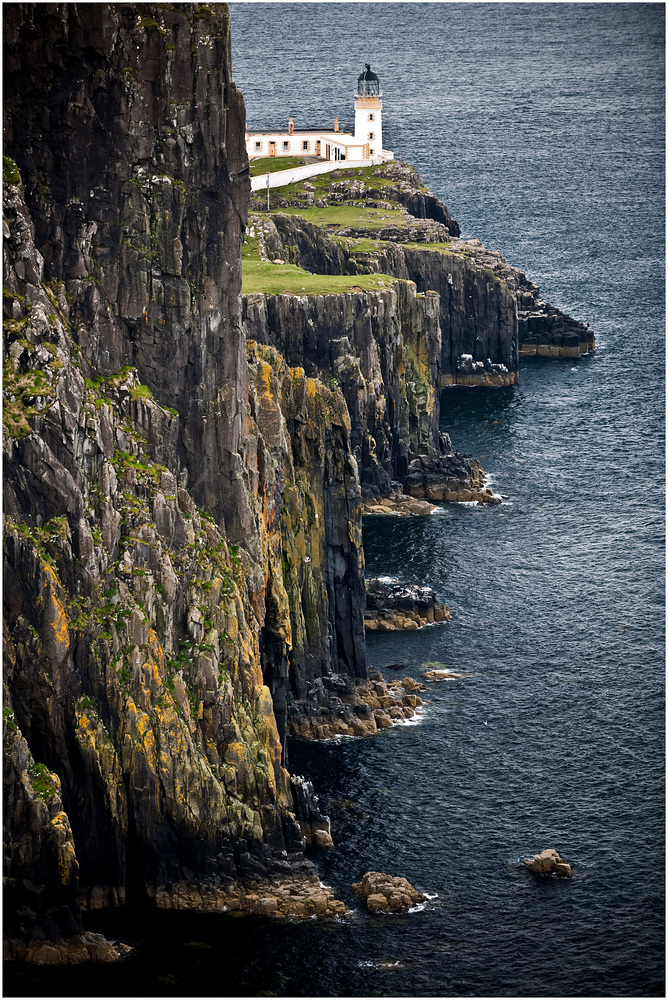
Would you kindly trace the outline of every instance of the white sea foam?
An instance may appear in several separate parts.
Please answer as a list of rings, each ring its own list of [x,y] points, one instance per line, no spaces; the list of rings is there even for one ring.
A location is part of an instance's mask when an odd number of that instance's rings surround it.
[[[394,961],[374,959],[370,960],[359,960],[357,964],[359,968],[372,968],[384,970],[396,968],[404,968],[403,964],[400,960]]]
[[[340,733],[330,737],[326,737],[318,742],[339,742],[348,739],[354,740],[359,739],[363,739],[364,737],[353,734],[344,734]]]
[[[412,718],[407,718],[396,720],[394,724],[396,726],[410,727],[420,725],[426,716],[426,710],[418,708]]]
[[[421,903],[417,904],[413,907],[409,908],[408,913],[416,913],[421,912],[426,909],[426,908],[431,901],[438,898],[438,894],[422,893],[426,896],[426,900]]]

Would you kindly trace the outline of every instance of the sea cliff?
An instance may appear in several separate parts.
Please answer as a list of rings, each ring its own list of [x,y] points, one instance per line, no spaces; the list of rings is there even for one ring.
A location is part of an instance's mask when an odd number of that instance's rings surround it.
[[[120,951],[84,929],[82,911],[142,898],[162,907],[230,908],[272,915],[337,914],[344,906],[321,888],[304,844],[323,842],[328,827],[307,787],[290,780],[285,736],[370,735],[415,712],[415,695],[391,691],[366,665],[364,557],[361,534],[363,499],[393,496],[491,502],[478,461],[459,454],[439,427],[439,389],[451,382],[501,384],[516,379],[518,353],[528,351],[527,330],[555,346],[571,321],[553,309],[537,334],[538,289],[501,260],[460,241],[458,224],[406,166],[377,183],[393,195],[372,195],[402,216],[372,235],[362,225],[332,234],[290,213],[256,217],[247,233],[260,268],[309,276],[346,276],[346,289],[272,295],[257,289],[242,297],[242,252],[249,200],[243,100],[232,81],[229,13],[223,4],[5,5],[5,155],[3,175],[5,391],[4,656],[5,928],[7,956],[38,961],[113,960]]]

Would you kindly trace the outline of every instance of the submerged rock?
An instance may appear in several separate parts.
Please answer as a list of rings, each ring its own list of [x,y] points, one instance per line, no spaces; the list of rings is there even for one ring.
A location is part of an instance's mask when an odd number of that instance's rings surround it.
[[[471,672],[457,672],[451,671],[444,663],[437,662],[426,662],[422,664],[423,672],[423,680],[430,682],[451,679],[460,679],[472,676]]]
[[[352,885],[353,890],[366,901],[367,908],[370,913],[400,913],[405,912],[411,907],[426,900],[426,896],[418,891],[403,877],[395,877],[381,872],[366,872],[361,881]]]
[[[529,870],[535,874],[552,874],[558,877],[566,877],[570,878],[572,873],[570,864],[560,857],[559,853],[554,849],[545,849],[531,859],[523,861]]]

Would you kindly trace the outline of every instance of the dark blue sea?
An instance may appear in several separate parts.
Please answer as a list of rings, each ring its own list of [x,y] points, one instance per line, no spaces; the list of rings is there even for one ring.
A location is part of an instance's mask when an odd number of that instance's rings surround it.
[[[312,779],[331,818],[336,850],[315,856],[322,876],[359,915],[327,927],[315,921],[286,926],[248,919],[161,913],[147,921],[108,913],[95,926],[140,944],[137,957],[113,969],[48,971],[48,995],[191,996],[663,996],[664,912],[664,8],[663,4],[232,3],[234,76],[245,96],[249,128],[331,126],[336,115],[351,129],[354,85],[365,61],[379,74],[384,94],[384,146],[415,167],[460,223],[464,234],[498,250],[540,284],[545,298],[594,328],[598,349],[580,360],[526,360],[517,386],[503,389],[448,389],[442,397],[442,423],[459,449],[479,457],[505,501],[499,508],[450,504],[432,518],[365,520],[364,537],[368,570],[431,586],[452,608],[452,623],[409,634],[369,637],[369,665],[407,664],[404,672],[420,679],[424,662],[440,662],[471,677],[430,685],[424,720],[366,740],[290,744],[291,768]],[[421,912],[390,918],[368,918],[349,888],[369,868],[402,875],[433,897]],[[535,880],[522,865],[522,858],[553,846],[573,865],[573,880]],[[41,994],[47,978],[30,971],[20,989]]]

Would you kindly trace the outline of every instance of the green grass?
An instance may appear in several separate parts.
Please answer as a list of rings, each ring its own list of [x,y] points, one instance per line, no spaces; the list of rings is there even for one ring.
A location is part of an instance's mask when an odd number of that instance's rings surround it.
[[[335,171],[314,175],[309,178],[275,189],[276,195],[288,201],[294,199],[299,200],[299,195],[305,195],[304,183],[307,182],[313,188],[315,198],[328,198],[332,185],[339,185],[343,184],[349,187],[355,182],[364,181],[366,188],[376,189],[397,186],[401,181],[386,176],[385,167],[375,166],[349,169],[344,167],[342,163]],[[258,197],[261,192],[254,192],[254,196]],[[362,198],[367,197],[363,193]]]
[[[141,400],[149,399],[153,399],[153,394],[148,386],[141,384],[130,387],[129,391],[131,399],[136,400],[143,399]]]
[[[404,227],[409,223],[399,209],[384,209],[370,208],[353,205],[331,205],[327,207],[291,208],[276,209],[276,212],[303,217],[307,221],[315,224],[324,228],[339,227],[362,228],[372,230],[378,230],[390,226]]]
[[[259,253],[259,239],[246,234],[242,249],[242,290],[244,294],[260,293],[273,294],[288,293],[298,295],[336,294],[348,292],[352,290],[375,290],[386,287],[395,279],[389,276],[377,273],[366,275],[325,275],[313,274],[297,266],[289,263],[278,265],[262,260]]]
[[[45,800],[49,798],[57,792],[57,786],[53,779],[49,770],[43,763],[37,762],[32,762],[29,767],[29,774],[30,780],[34,793],[41,798]]]
[[[250,176],[256,176],[294,168],[303,165],[308,162],[306,158],[298,156],[277,156],[273,157],[266,157],[250,160]]]
[[[338,245],[345,247],[352,254],[359,252],[367,253],[382,252],[391,245],[407,249],[438,252],[445,255],[466,256],[463,251],[454,251],[448,242],[433,242],[429,243],[417,242],[403,242],[399,243],[389,240],[376,240],[368,238],[357,238],[333,235]]]
[[[314,295],[336,294],[361,290],[376,290],[387,287],[397,279],[381,274],[359,275],[324,275],[312,274],[294,265],[287,264],[277,265],[245,258],[242,263],[242,290],[244,294],[259,293],[273,294]]]

